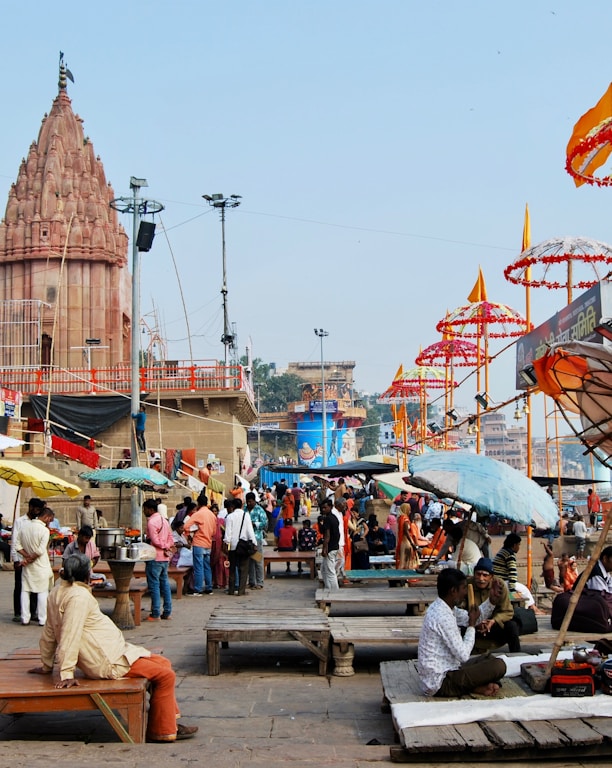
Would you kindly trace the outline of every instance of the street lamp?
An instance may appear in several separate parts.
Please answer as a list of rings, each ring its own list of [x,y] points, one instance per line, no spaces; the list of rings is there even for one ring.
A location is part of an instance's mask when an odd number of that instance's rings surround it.
[[[152,240],[152,232],[142,238],[139,228],[142,215],[153,214],[163,211],[164,207],[161,203],[153,200],[141,199],[139,195],[140,189],[148,186],[147,180],[131,176],[130,181],[130,188],[133,194],[131,198],[127,197],[121,197],[110,201],[110,207],[121,213],[131,213],[133,218],[132,245],[132,287],[131,350],[131,414],[138,414],[140,407],[140,379],[139,375],[140,359],[140,340],[138,331],[140,322],[140,277],[139,254],[140,250],[149,251]],[[141,529],[141,512],[136,496],[132,496],[131,527],[137,529]],[[138,466],[138,447],[135,435],[135,430],[131,427],[131,466]]]
[[[222,227],[222,287],[221,292],[223,299],[223,333],[221,340],[225,348],[224,355],[224,363],[227,369],[228,364],[229,350],[234,348],[235,342],[235,336],[230,326],[228,308],[227,293],[228,295],[227,282],[226,249],[225,234],[225,214],[226,208],[235,208],[240,205],[242,196],[238,195],[230,195],[227,199],[220,192],[212,195],[201,195],[208,202],[210,206],[220,211],[220,215]]]
[[[322,419],[323,429],[322,434],[323,446],[323,466],[327,466],[327,429],[325,385],[325,373],[323,349],[323,339],[329,335],[329,334],[326,330],[314,328],[315,335],[320,338],[321,358],[321,387],[322,409]]]

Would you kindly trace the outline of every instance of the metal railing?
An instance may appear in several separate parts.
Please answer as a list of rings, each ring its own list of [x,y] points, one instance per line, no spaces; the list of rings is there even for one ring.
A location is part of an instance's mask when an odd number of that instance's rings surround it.
[[[34,368],[0,368],[0,381],[3,386],[29,395],[62,394],[129,394],[131,389],[131,367],[127,363],[105,368],[54,368],[50,367]],[[243,366],[218,364],[214,361],[205,361],[192,364],[181,361],[166,362],[139,368],[140,392],[220,392],[245,392],[253,403],[254,395],[252,384],[247,377]]]

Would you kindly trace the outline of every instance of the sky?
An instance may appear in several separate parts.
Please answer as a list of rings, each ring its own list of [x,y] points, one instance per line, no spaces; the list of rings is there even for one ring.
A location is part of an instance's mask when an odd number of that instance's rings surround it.
[[[596,32],[612,28],[612,5],[607,1],[576,2],[413,0],[234,0],[230,3],[194,0],[43,4],[26,1],[4,5],[0,47],[5,105],[0,136],[0,206],[5,206],[10,185],[57,92],[58,54],[61,49],[76,81],[67,90],[118,197],[130,195],[130,175],[148,179],[147,197],[164,204],[153,249],[141,257],[142,314],[151,326],[155,308],[171,359],[190,359],[181,289],[188,309],[194,360],[223,359],[221,225],[202,194],[241,194],[242,206],[227,212],[226,230],[229,315],[237,329],[239,354],[249,345],[254,356],[283,368],[290,361],[319,361],[321,344],[312,329],[325,329],[324,356],[327,361],[354,360],[356,388],[371,393],[384,391],[400,365],[410,369],[419,350],[441,339],[435,327],[448,311],[464,304],[482,266],[490,299],[524,312],[525,290],[506,281],[502,270],[519,256],[525,204],[530,204],[532,244],[560,235],[579,235],[610,242],[610,190],[576,186],[564,170],[566,145],[577,119],[598,101],[612,79],[608,46]],[[491,365],[490,396],[497,403],[515,395],[513,349]],[[541,289],[532,293],[532,318],[536,326],[565,305],[565,293]],[[472,410],[476,384],[472,378],[455,393],[455,404]]]

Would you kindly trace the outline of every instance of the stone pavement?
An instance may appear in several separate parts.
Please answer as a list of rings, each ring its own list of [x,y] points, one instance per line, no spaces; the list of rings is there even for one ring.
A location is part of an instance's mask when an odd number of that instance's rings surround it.
[[[281,612],[284,606],[314,606],[314,594],[318,582],[293,574],[285,575],[277,565],[276,578],[266,578],[265,588],[237,598],[216,590],[213,595],[174,601],[172,621],[143,625],[125,633],[130,641],[150,647],[162,647],[177,672],[177,694],[184,721],[201,729],[194,739],[169,745],[123,745],[99,713],[70,713],[13,717],[0,715],[0,737],[3,741],[1,766],[32,768],[61,764],[96,766],[119,764],[124,768],[150,766],[152,760],[169,760],[174,765],[205,761],[219,768],[237,768],[248,765],[336,766],[340,768],[355,768],[373,763],[389,762],[389,746],[395,742],[390,715],[380,712],[382,693],[378,664],[383,660],[415,657],[417,648],[378,645],[357,648],[354,677],[319,677],[315,658],[299,643],[237,644],[221,652],[221,675],[212,678],[206,674],[205,637],[203,629],[212,608],[224,602],[254,604]],[[23,627],[11,621],[13,572],[0,571],[0,654],[18,648],[37,647],[40,629],[35,625]],[[102,601],[102,609],[111,612],[112,598]],[[143,619],[148,615],[149,599],[143,598]]]
[[[212,678],[206,674],[205,635],[203,628],[213,607],[223,602],[252,602],[278,612],[288,605],[314,605],[315,580],[279,573],[276,578],[266,580],[266,586],[243,597],[230,596],[216,590],[213,595],[174,601],[172,621],[143,625],[125,633],[130,641],[150,647],[162,647],[177,671],[177,695],[184,721],[201,728],[194,739],[169,745],[122,745],[99,713],[68,713],[14,717],[0,715],[0,737],[3,741],[1,763],[12,768],[46,766],[57,763],[94,766],[117,763],[127,767],[150,765],[151,760],[169,760],[176,764],[205,761],[219,768],[258,764],[331,765],[346,768],[389,760],[389,746],[395,741],[390,716],[380,712],[382,692],[378,670],[379,660],[403,657],[396,646],[358,651],[355,676],[349,678],[319,677],[315,658],[299,643],[255,644],[232,644],[231,649],[221,651],[221,675]],[[37,646],[40,630],[34,623],[26,628],[12,622],[13,572],[0,571],[0,653]],[[103,610],[110,611],[112,598],[102,601]],[[143,604],[148,610],[149,598],[144,598]],[[380,744],[368,745],[375,738]]]

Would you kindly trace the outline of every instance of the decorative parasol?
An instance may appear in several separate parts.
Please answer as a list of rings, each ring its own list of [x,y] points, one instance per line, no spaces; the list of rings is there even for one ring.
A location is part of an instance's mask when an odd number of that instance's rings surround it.
[[[526,327],[525,318],[515,310],[506,305],[488,301],[484,276],[480,267],[478,278],[468,298],[471,303],[458,308],[449,314],[437,324],[436,329],[441,333],[450,337],[477,338],[477,388],[480,392],[481,354],[481,339],[483,344],[485,380],[485,392],[488,392],[488,377],[489,355],[488,346],[490,338],[512,338],[524,335]],[[477,453],[480,453],[480,433],[478,433],[476,444]],[[478,401],[477,417],[480,415],[480,401]]]
[[[507,280],[513,283],[531,287],[545,287],[549,289],[568,289],[568,303],[571,302],[572,289],[588,289],[605,277],[609,273],[612,262],[612,246],[590,238],[565,236],[546,240],[523,251],[517,259],[505,268],[504,273]]]
[[[465,338],[482,338],[485,334],[490,338],[509,338],[522,336],[525,332],[525,318],[515,310],[504,304],[490,302],[485,299],[457,308],[437,324],[436,329],[453,337],[457,336]]]
[[[475,367],[478,363],[478,347],[471,342],[458,338],[451,338],[444,334],[443,340],[424,348],[415,361],[417,365],[428,366],[444,366],[445,376],[445,423],[444,444],[445,450],[449,447],[448,434],[451,426],[450,417],[454,404],[454,389],[456,385],[454,378],[454,367]]]

